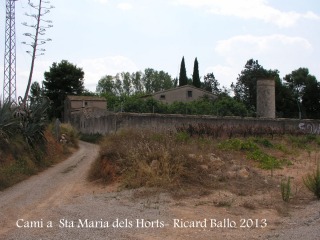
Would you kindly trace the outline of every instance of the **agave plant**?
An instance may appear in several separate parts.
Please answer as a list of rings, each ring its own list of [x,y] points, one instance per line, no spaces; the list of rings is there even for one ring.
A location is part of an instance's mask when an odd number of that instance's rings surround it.
[[[47,123],[47,112],[50,103],[48,98],[42,98],[41,101],[33,102],[29,106],[19,105],[24,107],[19,111],[20,115],[20,126],[21,132],[25,139],[28,144],[33,147],[37,143],[43,143],[46,141],[44,133]]]
[[[18,131],[19,127],[19,123],[18,119],[14,117],[14,112],[16,107],[8,102],[4,102],[0,107],[0,139],[3,140],[8,141],[10,137],[16,133]]]

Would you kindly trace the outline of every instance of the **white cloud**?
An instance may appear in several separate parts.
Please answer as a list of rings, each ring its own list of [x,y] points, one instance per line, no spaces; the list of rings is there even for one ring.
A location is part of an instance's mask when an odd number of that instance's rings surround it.
[[[96,86],[98,82],[103,76],[108,75],[115,75],[118,73],[126,71],[131,72],[137,71],[139,70],[135,63],[127,57],[121,56],[109,56],[102,58],[93,58],[83,59],[78,61],[72,60],[69,62],[75,65],[79,68],[82,68],[85,74],[83,79],[85,79],[84,84],[86,88],[92,91],[96,91]],[[45,71],[49,71],[54,61],[58,63],[61,61],[51,60],[40,60],[36,62],[34,71],[33,76],[33,82],[35,81],[42,82],[44,78],[43,76]],[[18,96],[23,96],[26,88],[27,80],[29,76],[29,69],[17,67],[17,88]]]
[[[204,8],[213,14],[230,16],[234,16],[246,19],[257,19],[262,20],[266,22],[275,24],[281,27],[289,27],[293,25],[300,19],[306,18],[309,19],[320,20],[320,16],[310,11],[304,14],[299,13],[291,11],[289,12],[283,12],[269,5],[267,0],[262,0],[202,0],[174,0],[175,4],[184,5],[192,7]]]
[[[312,46],[308,40],[304,38],[298,37],[290,37],[285,35],[275,34],[273,35],[261,36],[247,35],[243,35],[235,36],[229,39],[225,40],[219,41],[215,49],[219,53],[226,56],[229,55],[236,55],[240,54],[247,55],[248,52],[252,55],[264,54],[268,54],[277,52],[281,54],[281,52],[288,50],[289,51],[296,52],[300,49],[304,51],[308,51],[312,50]]]
[[[85,73],[85,85],[89,90],[94,91],[98,82],[103,76],[108,75],[116,75],[116,74],[124,71],[129,72],[133,72],[138,70],[137,66],[133,61],[126,57],[122,56],[111,56],[109,57],[89,59],[84,59],[79,62],[78,66],[83,68],[83,70]]]
[[[118,8],[125,11],[130,10],[133,8],[132,4],[123,2],[124,3],[119,3],[117,6]]]
[[[292,37],[284,35],[275,34],[265,36],[243,35],[235,36],[228,39],[219,41],[214,50],[221,56],[223,60],[221,65],[217,65],[210,68],[213,72],[218,80],[223,79],[222,85],[230,85],[231,82],[235,82],[237,77],[241,72],[247,60],[252,58],[259,61],[262,66],[267,69],[278,69],[281,75],[287,74],[300,67],[305,67],[305,66],[313,52],[313,47],[307,39],[300,37]]]
[[[224,86],[228,88],[230,88],[231,83],[234,82],[238,75],[238,69],[233,66],[228,66],[219,64],[214,66],[206,68],[205,70],[205,74],[210,73],[212,72],[220,84],[222,88],[223,85]]]

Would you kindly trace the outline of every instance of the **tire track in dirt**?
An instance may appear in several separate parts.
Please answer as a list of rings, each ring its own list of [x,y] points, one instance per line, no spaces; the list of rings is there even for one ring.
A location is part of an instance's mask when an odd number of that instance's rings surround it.
[[[86,185],[90,183],[86,182],[87,173],[92,163],[96,158],[98,154],[98,146],[84,142],[80,142],[79,150],[66,160],[56,165],[37,175],[33,176],[26,180],[12,187],[0,192],[0,238],[6,233],[17,229],[16,222],[19,219],[39,219],[43,218],[45,212],[49,210],[54,210],[55,208],[71,199],[81,192],[87,191]]]

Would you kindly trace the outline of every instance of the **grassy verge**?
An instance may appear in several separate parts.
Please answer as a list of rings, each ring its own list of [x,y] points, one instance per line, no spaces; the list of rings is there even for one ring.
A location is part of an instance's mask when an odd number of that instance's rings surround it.
[[[205,159],[202,165],[197,160],[195,156],[199,153],[204,154],[203,146],[206,145],[205,141],[196,142],[186,135],[180,134],[163,134],[146,132],[130,131],[126,131],[115,135],[111,135],[105,138],[101,144],[101,150],[99,159],[92,166],[89,176],[90,180],[95,180],[99,179],[107,183],[117,180],[121,181],[123,187],[130,188],[136,188],[144,186],[153,187],[161,187],[169,189],[187,184],[203,186],[212,184],[211,179],[204,174],[204,170]]]
[[[40,144],[34,147],[30,147],[20,135],[14,136],[8,141],[2,141],[0,147],[0,191],[15,184],[49,167],[54,164],[59,162],[69,156],[72,151],[78,147],[78,143],[77,132],[69,125],[61,124],[61,134],[65,134],[67,141],[66,143],[61,143],[55,139],[53,132],[53,126],[49,125],[44,133],[46,141],[45,144]]]
[[[283,166],[292,164],[289,160],[285,159],[280,159],[265,152],[263,148],[275,148],[275,145],[271,143],[269,139],[263,138],[247,138],[243,139],[237,138],[233,138],[235,139],[230,139],[223,141],[219,144],[219,148],[220,148],[226,151],[240,151],[245,152],[247,159],[254,160],[259,163],[259,167],[263,169],[269,170],[282,168]]]
[[[89,179],[93,181],[99,180],[107,184],[117,181],[123,188],[156,187],[176,191],[189,191],[192,187],[200,190],[224,188],[228,186],[232,191],[246,195],[251,194],[256,191],[265,191],[270,183],[266,183],[264,178],[256,173],[253,168],[258,167],[266,170],[286,167],[292,164],[288,159],[299,150],[302,144],[297,145],[296,142],[304,142],[303,149],[317,149],[319,142],[319,137],[296,136],[266,137],[231,138],[232,139],[193,136],[183,131],[175,133],[160,133],[136,131],[131,130],[104,137],[100,144],[101,148],[99,157],[91,167],[89,175]]]

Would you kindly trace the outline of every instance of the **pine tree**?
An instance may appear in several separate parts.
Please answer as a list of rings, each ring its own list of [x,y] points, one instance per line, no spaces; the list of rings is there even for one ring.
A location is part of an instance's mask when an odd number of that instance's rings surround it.
[[[181,63],[180,69],[179,82],[179,86],[187,85],[188,84],[188,80],[186,70],[184,57],[183,56]]]
[[[193,85],[198,88],[202,87],[201,86],[200,78],[199,74],[199,70],[198,61],[196,57],[194,62],[193,77]]]

